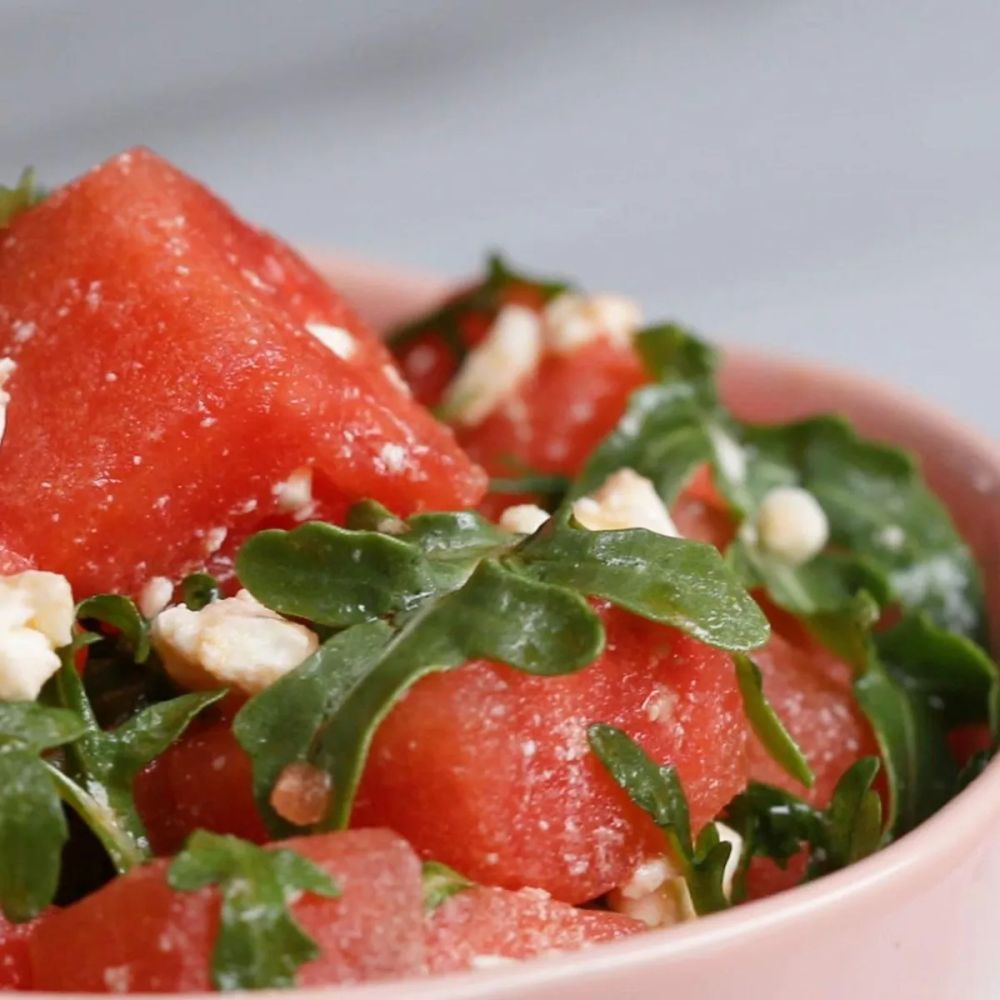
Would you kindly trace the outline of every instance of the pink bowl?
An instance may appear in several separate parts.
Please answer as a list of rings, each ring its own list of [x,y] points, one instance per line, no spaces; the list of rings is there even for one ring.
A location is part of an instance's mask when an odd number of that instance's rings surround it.
[[[345,989],[308,991],[310,995],[369,1000],[405,997],[409,1000],[516,997],[537,1000],[660,997],[706,1000],[801,998],[824,1000],[904,998],[908,1000],[985,1000],[1000,997],[1000,907],[1000,758],[975,783],[921,827],[882,852],[842,872],[784,894],[669,930],[570,954],[458,976]],[[793,418],[822,411],[844,412],[867,434],[910,448],[920,456],[930,483],[949,506],[986,571],[994,642],[1000,645],[1000,451],[994,443],[917,398],[869,379],[803,361],[742,348],[726,350],[721,391],[739,416],[762,421]],[[379,329],[436,302],[450,287],[439,279],[316,254],[318,265]]]

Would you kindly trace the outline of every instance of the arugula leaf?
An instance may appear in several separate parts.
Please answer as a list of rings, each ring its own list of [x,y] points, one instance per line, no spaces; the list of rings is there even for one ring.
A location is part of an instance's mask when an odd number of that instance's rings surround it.
[[[783,868],[804,847],[811,851],[806,880],[838,870],[876,851],[883,844],[881,799],[872,786],[880,765],[877,758],[867,757],[859,760],[846,770],[835,788],[828,809],[815,808],[791,792],[754,781],[726,807],[724,821],[743,837],[743,851],[739,870],[734,881],[733,899],[740,902],[746,895],[746,874],[753,856],[767,857]]]
[[[667,323],[637,331],[634,339],[635,347],[647,370],[656,381],[662,384],[678,381],[691,385],[702,403],[710,409],[717,405],[718,399],[714,381],[720,360],[718,351],[691,331],[677,324]]]
[[[616,531],[592,531],[563,523],[555,516],[547,527],[527,540],[510,560],[533,578],[608,600],[647,619],[678,628],[704,642],[724,649],[744,651],[764,644],[770,629],[762,612],[729,571],[716,549],[709,544],[663,536],[644,529]]]
[[[521,474],[495,477],[490,478],[489,493],[494,494],[529,494],[547,498],[546,503],[548,510],[561,503],[569,489],[570,479],[564,475],[535,472],[525,472]]]
[[[525,289],[541,305],[571,287],[561,280],[541,279],[517,272],[510,268],[498,253],[488,257],[486,274],[482,280],[449,299],[441,306],[427,314],[389,331],[387,340],[391,350],[396,354],[413,341],[432,333],[440,337],[452,352],[457,362],[461,362],[467,352],[461,329],[461,320],[471,313],[484,313],[491,315],[500,309],[508,295],[517,288]]]
[[[709,824],[702,832],[696,845],[692,843],[688,805],[674,766],[661,767],[651,760],[642,748],[625,733],[608,724],[594,724],[588,730],[588,740],[592,750],[616,782],[664,833],[674,858],[681,865],[696,913],[705,914],[727,908],[730,904],[724,889],[724,872],[732,850],[732,844],[721,841],[714,824]]]
[[[966,637],[949,632],[934,624],[927,614],[916,614],[903,619],[896,627],[874,634],[875,646],[880,660],[894,677],[912,693],[940,705],[940,711],[948,727],[973,722],[989,722],[994,735],[1000,734],[1000,723],[996,711],[996,692],[1000,684],[1000,672],[997,665],[984,650]]]
[[[532,674],[555,675],[579,671],[599,655],[605,637],[599,619],[583,599],[570,591],[526,578],[504,568],[495,560],[483,560],[462,587],[422,606],[377,653],[318,735],[310,761],[331,776],[334,793],[329,814],[320,825],[323,829],[345,827],[374,731],[402,693],[420,678],[433,671],[449,669],[475,659],[497,660]]]
[[[123,872],[146,859],[150,854],[148,838],[133,798],[133,782],[138,773],[177,739],[199,712],[222,697],[225,691],[191,693],[148,707],[112,731],[102,730],[98,725],[70,652],[63,655],[63,664],[45,693],[80,718],[85,729],[65,752],[65,772],[67,777],[100,806],[99,810],[84,808],[81,815],[104,845],[118,871]],[[73,798],[72,789],[64,793]]]
[[[772,758],[793,778],[807,788],[812,788],[815,778],[807,759],[765,696],[760,668],[748,657],[740,654],[734,654],[733,658],[745,712],[755,734]]]
[[[630,398],[624,415],[616,427],[590,455],[581,472],[571,485],[568,499],[573,500],[592,492],[601,486],[612,473],[627,467],[651,480],[666,505],[673,502],[695,469],[711,459],[713,452],[712,440],[705,424],[702,395],[694,386],[677,380],[663,384],[649,385],[636,390]]]
[[[237,554],[236,569],[242,585],[262,603],[282,614],[305,618],[318,623],[336,627],[348,626],[414,607],[435,589],[430,568],[418,549],[386,534],[352,531],[320,522],[310,522],[290,531],[266,530],[249,537]]]
[[[43,910],[54,898],[58,883],[62,848],[69,835],[60,800],[41,755],[46,751],[72,742],[84,732],[84,722],[72,712],[31,702],[0,702],[0,909],[7,918],[16,922],[26,922]]]
[[[319,956],[319,948],[293,916],[289,905],[304,891],[330,899],[340,895],[336,884],[322,868],[288,848],[269,850],[240,839],[199,830],[192,834],[182,852],[173,860],[168,871],[168,885],[177,891],[194,891],[209,886],[218,886],[222,896],[221,921],[212,956],[212,982],[220,991],[293,986],[299,966]]]
[[[30,167],[24,169],[16,186],[11,188],[0,185],[0,229],[6,227],[17,215],[44,200],[46,193],[36,186],[34,170]]]
[[[327,718],[337,713],[348,693],[371,668],[372,661],[384,648],[394,633],[384,622],[373,622],[352,627],[330,638],[306,661],[248,701],[236,715],[233,725],[234,736],[252,760],[254,793],[258,809],[270,831],[276,837],[288,836],[299,829],[275,813],[270,801],[272,790],[285,768],[292,763],[309,760],[315,737]]]
[[[936,624],[981,642],[986,638],[982,588],[978,567],[943,506],[923,482],[914,461],[901,450],[861,439],[845,420],[826,415],[779,426],[746,426],[741,437],[748,459],[744,489],[752,510],[775,485],[801,485],[816,497],[831,524],[831,544],[861,558],[886,577],[892,594],[909,611],[925,611]]]
[[[83,622],[93,620],[113,627],[119,630],[132,651],[135,663],[143,663],[148,658],[150,646],[148,625],[132,600],[124,596],[113,594],[95,595],[82,601],[77,606],[75,614],[77,620]]]
[[[198,611],[219,599],[222,593],[219,583],[213,575],[203,572],[197,572],[185,576],[180,585],[182,603],[191,610]]]
[[[454,895],[475,887],[475,884],[448,866],[436,861],[425,861],[422,865],[422,873],[424,908],[428,912],[432,911]]]

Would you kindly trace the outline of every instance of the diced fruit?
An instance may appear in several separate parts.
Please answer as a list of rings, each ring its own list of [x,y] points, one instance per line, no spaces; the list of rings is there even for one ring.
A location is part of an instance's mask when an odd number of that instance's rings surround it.
[[[311,470],[315,513],[336,519],[353,500],[372,496],[402,515],[420,509],[461,507],[478,501],[484,478],[455,445],[454,438],[401,389],[389,354],[340,299],[287,246],[239,221],[222,202],[153,154],[136,149],[106,163],[20,216],[0,236],[0,354],[17,362],[2,390],[10,395],[0,456],[0,517],[7,551],[70,577],[78,596],[105,589],[137,593],[151,576],[177,577],[284,509],[282,483],[299,470]]]
[[[599,660],[573,676],[536,678],[499,664],[479,662],[422,679],[394,709],[376,733],[361,790],[356,822],[395,828],[424,855],[447,863],[476,881],[511,888],[540,887],[569,903],[587,901],[624,882],[641,858],[662,849],[662,836],[628,799],[589,750],[585,731],[594,722],[607,722],[628,732],[657,761],[676,765],[690,803],[695,830],[712,818],[746,783],[745,720],[730,657],[674,631],[601,604],[608,645]]]
[[[775,633],[764,648],[754,652],[753,659],[761,669],[765,694],[792,736],[802,749],[815,775],[815,785],[808,791],[784,772],[755,738],[751,737],[749,745],[750,773],[753,779],[782,787],[803,797],[813,804],[824,807],[828,804],[834,788],[844,771],[862,756],[878,754],[877,745],[868,723],[857,704],[850,685],[850,671],[846,664],[816,646],[807,649],[794,645]]]
[[[753,900],[769,896],[801,884],[805,877],[809,856],[809,849],[803,849],[788,860],[786,867],[782,868],[774,860],[764,857],[754,857],[749,864],[746,878],[747,898]]]
[[[137,777],[135,785],[136,800],[155,852],[163,855],[176,853],[195,829],[234,835],[258,843],[267,841],[267,833],[253,800],[251,760],[232,734],[232,718],[241,703],[231,697],[219,707],[212,707],[193,720],[183,735]]]
[[[31,958],[35,988],[42,990],[100,992],[176,992],[209,990],[211,954],[218,926],[219,904],[217,889],[205,889],[190,893],[170,890],[165,879],[167,862],[159,861],[118,878],[85,899],[47,918],[31,940]],[[306,893],[291,906],[296,918],[319,946],[321,955],[300,968],[297,982],[304,987],[419,974],[425,966],[424,922],[420,870],[416,857],[404,842],[388,831],[366,830],[296,839],[282,844],[315,862],[332,876],[342,893],[336,900]]]
[[[437,907],[428,917],[428,965],[431,972],[443,973],[484,967],[507,960],[518,960],[555,952],[577,950],[599,942],[630,936],[646,929],[641,923],[619,914],[604,911],[579,909],[557,901],[538,889],[525,889],[515,892],[494,888],[480,887],[458,893]]]
[[[46,916],[24,924],[13,924],[0,915],[0,990],[23,990],[31,988],[30,940]]]

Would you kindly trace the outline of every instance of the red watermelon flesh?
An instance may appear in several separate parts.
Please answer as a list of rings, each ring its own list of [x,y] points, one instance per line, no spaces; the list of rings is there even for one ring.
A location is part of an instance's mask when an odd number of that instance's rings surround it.
[[[159,861],[118,878],[87,898],[48,917],[30,941],[35,988],[40,990],[100,992],[179,992],[210,989],[210,957],[218,927],[219,899],[215,888],[183,893],[169,889],[165,877],[167,862]],[[366,830],[293,839],[282,844],[314,861],[334,878],[342,892],[338,899],[326,899],[306,893],[292,907],[297,920],[321,948],[321,956],[300,968],[297,981],[303,986],[353,982],[423,973],[425,966],[424,917],[419,863],[410,848],[394,834],[381,830]]]
[[[552,899],[547,893],[536,889],[524,889],[515,892],[495,888],[479,887],[458,893],[437,907],[428,917],[428,967],[432,973],[452,972],[487,967],[508,960],[522,960],[537,956],[585,948],[597,943],[627,937],[646,930],[643,924],[616,913],[576,908]]]
[[[675,763],[689,800],[695,829],[709,821],[746,782],[746,723],[730,657],[677,632],[600,604],[607,631],[607,649],[598,660],[574,676],[535,678],[504,665],[480,661],[421,680],[388,716],[375,735],[358,802],[356,821],[361,825],[386,825],[402,833],[422,855],[445,862],[478,882],[510,888],[539,887],[570,904],[590,900],[625,882],[640,859],[663,848],[662,836],[646,815],[634,807],[589,749],[585,730],[595,722],[611,722],[639,741],[659,763]]]
[[[0,990],[23,990],[31,988],[30,940],[46,917],[41,917],[27,923],[19,924],[12,923],[0,915]]]
[[[344,303],[288,247],[243,223],[205,189],[147,150],[133,150],[106,163],[18,217],[0,236],[0,353],[18,364],[4,387],[11,394],[0,458],[0,515],[5,547],[42,568],[67,573],[80,595],[104,589],[134,592],[153,575],[175,576],[202,564],[224,534],[241,538],[278,508],[273,489],[299,467],[315,468],[322,513],[336,517],[356,498],[374,497],[402,515],[418,509],[463,507],[479,500],[484,477],[458,449],[451,434],[394,384],[389,355]],[[306,321],[347,330],[355,353],[346,361],[305,329]]]

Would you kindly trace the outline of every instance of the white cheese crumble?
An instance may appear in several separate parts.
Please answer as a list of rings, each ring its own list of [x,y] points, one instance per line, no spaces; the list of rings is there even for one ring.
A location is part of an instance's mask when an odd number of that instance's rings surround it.
[[[568,292],[557,296],[543,310],[544,332],[547,348],[557,353],[571,353],[590,341],[603,336],[615,343],[627,346],[643,322],[642,312],[635,302],[625,297],[612,294],[599,294],[588,296]]]
[[[71,642],[75,608],[69,581],[60,574],[37,571],[27,571],[0,578],[0,700],[34,700],[45,683],[59,669],[60,661],[55,650]]]
[[[17,364],[13,359],[6,357],[0,360],[0,442],[2,442],[6,427],[6,411],[11,398],[9,392],[5,390],[5,385],[9,378],[17,368]]]
[[[412,394],[410,387],[394,364],[390,363],[383,364],[383,372],[389,382],[393,384],[400,392],[406,396],[411,396]]]
[[[350,360],[357,351],[357,343],[351,333],[341,327],[326,324],[319,322],[311,321],[304,324],[307,331],[334,354],[343,360]]]
[[[173,583],[168,578],[161,576],[156,576],[147,581],[140,592],[138,600],[139,609],[144,616],[150,619],[154,618],[168,606],[173,596]]]
[[[609,476],[599,489],[573,503],[573,515],[582,526],[591,530],[619,530],[633,528],[643,528],[666,536],[679,537],[679,533],[661,499],[650,481],[629,468],[623,468]]]
[[[825,513],[813,494],[801,487],[783,486],[771,489],[763,498],[755,518],[756,536],[761,547],[794,566],[803,564],[819,553],[825,546],[829,537],[829,524]]]
[[[504,510],[500,516],[498,523],[501,528],[507,531],[518,534],[532,534],[549,520],[549,514],[537,505],[528,503],[510,506]]]
[[[304,520],[311,516],[316,507],[312,493],[313,471],[309,466],[302,466],[291,473],[287,479],[274,485],[272,491],[280,511],[291,514],[297,519]]]
[[[458,373],[445,394],[442,410],[450,421],[466,426],[474,426],[480,423],[517,390],[518,386],[536,370],[542,351],[541,321],[534,311],[520,306],[508,305],[499,312],[485,339],[466,356]]]
[[[665,927],[696,917],[695,911],[686,882],[669,858],[662,856],[644,860],[636,868],[626,883],[608,894],[607,901],[611,909],[644,923],[649,928]]]
[[[162,658],[167,672],[175,682],[188,689],[201,689],[222,686],[235,687],[250,695],[259,692],[300,664],[319,647],[317,636],[305,626],[287,620],[258,602],[246,591],[240,591],[236,597],[214,602],[196,612],[182,605],[167,609],[157,616],[151,628],[152,644]]]

